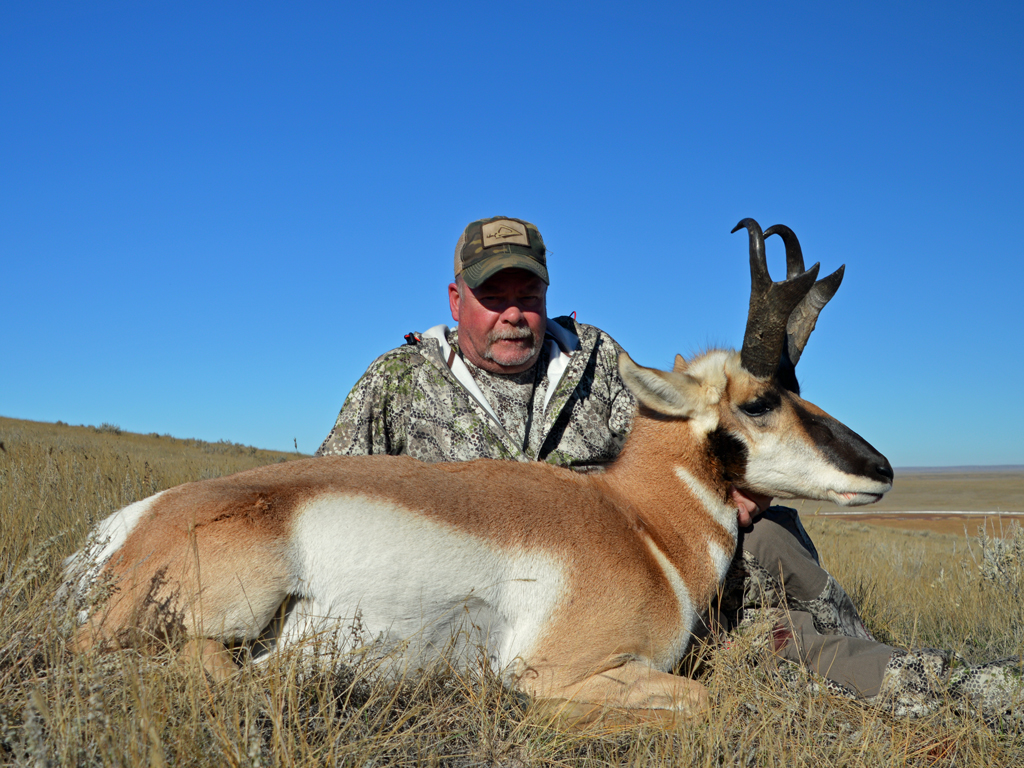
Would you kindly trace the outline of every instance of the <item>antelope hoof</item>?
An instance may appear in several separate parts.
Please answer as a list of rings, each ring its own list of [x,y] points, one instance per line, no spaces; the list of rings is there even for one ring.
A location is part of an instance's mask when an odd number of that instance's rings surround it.
[[[238,671],[238,667],[227,648],[220,642],[206,638],[189,640],[181,650],[179,657],[198,662],[214,683],[221,683],[227,681]]]

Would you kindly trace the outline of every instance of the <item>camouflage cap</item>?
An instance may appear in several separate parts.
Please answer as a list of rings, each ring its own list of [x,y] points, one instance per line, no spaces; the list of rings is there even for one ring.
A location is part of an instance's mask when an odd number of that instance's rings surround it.
[[[540,234],[535,225],[522,220],[505,217],[495,217],[472,222],[466,227],[456,246],[454,265],[455,277],[462,275],[465,283],[474,290],[498,271],[511,268],[525,269],[538,276],[548,285],[549,280],[546,264],[546,248]]]

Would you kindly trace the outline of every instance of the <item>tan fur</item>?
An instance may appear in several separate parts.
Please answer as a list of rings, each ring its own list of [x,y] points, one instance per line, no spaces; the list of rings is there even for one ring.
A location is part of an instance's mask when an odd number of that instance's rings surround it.
[[[287,568],[282,559],[291,518],[297,504],[313,495],[314,489],[300,483],[269,489],[265,483],[245,484],[246,472],[232,477],[184,485],[168,490],[105,567],[119,585],[101,615],[92,617],[79,636],[118,645],[173,641],[179,637],[215,633],[230,641],[243,639],[244,633],[237,631],[238,619],[263,625],[269,622],[282,601],[263,597],[289,588]]]

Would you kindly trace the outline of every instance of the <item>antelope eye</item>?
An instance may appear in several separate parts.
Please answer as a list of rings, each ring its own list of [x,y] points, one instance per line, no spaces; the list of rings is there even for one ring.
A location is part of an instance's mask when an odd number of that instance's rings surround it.
[[[742,412],[751,417],[757,417],[762,416],[771,411],[772,407],[770,403],[763,399],[758,399],[742,405],[738,407]]]

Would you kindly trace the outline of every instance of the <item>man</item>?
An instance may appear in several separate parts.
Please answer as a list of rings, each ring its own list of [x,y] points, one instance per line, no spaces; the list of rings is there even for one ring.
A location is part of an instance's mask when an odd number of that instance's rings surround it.
[[[522,461],[548,461],[579,471],[600,471],[622,448],[636,403],[617,372],[619,346],[606,333],[568,317],[546,318],[546,292],[549,281],[545,245],[536,226],[520,219],[497,217],[469,223],[456,245],[453,282],[448,287],[449,306],[457,331],[442,325],[406,337],[408,344],[379,357],[354,387],[317,455],[404,454],[426,461],[461,461],[484,457]],[[804,664],[825,679],[834,691],[883,703],[900,715],[922,714],[936,707],[942,693],[934,681],[942,681],[950,693],[976,691],[978,670],[963,666],[951,671],[952,654],[939,651],[904,652],[876,642],[864,626],[847,594],[819,564],[817,554],[794,509],[769,506],[771,499],[733,489],[741,531],[739,545],[710,633],[754,631],[759,623],[781,657]]]
[[[317,452],[319,456],[377,453],[406,454],[425,461],[459,461],[485,457],[523,461],[544,460],[588,472],[612,460],[622,447],[636,402],[617,374],[619,347],[607,333],[565,317],[548,320],[546,313],[546,249],[536,226],[519,220],[502,218],[475,222],[467,227],[456,249],[455,280],[448,288],[450,308],[458,330],[441,325],[407,337],[408,344],[378,357],[350,393],[332,431]]]

